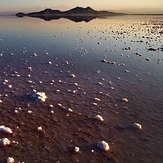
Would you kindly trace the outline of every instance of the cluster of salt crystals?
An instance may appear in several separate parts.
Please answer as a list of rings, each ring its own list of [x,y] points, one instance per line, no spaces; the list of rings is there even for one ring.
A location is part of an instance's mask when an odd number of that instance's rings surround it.
[[[2,125],[1,127],[0,125],[0,131],[11,134],[13,133],[11,129],[8,127],[6,127]]]
[[[102,150],[104,151],[108,151],[110,148],[108,143],[104,141],[100,141],[97,143],[97,147]]]
[[[11,134],[14,132],[8,127],[3,126],[5,125],[1,125],[0,128],[0,132],[9,133],[7,134]],[[11,141],[7,138],[4,138],[0,139],[0,145],[3,146],[10,145],[11,143]],[[14,163],[15,162],[14,158],[10,157],[9,156],[6,160],[7,163]]]
[[[47,98],[46,94],[43,92],[37,92],[33,94],[32,97],[37,100],[41,100],[42,102],[46,102],[45,101]]]
[[[0,146],[4,146],[9,145],[11,144],[10,140],[7,138],[4,138],[0,139]]]
[[[14,163],[15,161],[13,157],[8,157],[6,160],[7,163]]]

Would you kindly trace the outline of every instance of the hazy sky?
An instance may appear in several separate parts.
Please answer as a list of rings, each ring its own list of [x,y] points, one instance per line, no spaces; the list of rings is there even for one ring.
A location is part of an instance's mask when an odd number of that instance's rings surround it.
[[[57,9],[64,10],[70,9],[70,8],[78,6],[85,7],[89,6],[97,10],[112,10],[121,11],[136,12],[140,11],[141,12],[147,12],[145,11],[152,12],[156,11],[160,12],[160,10],[163,14],[163,0],[57,0],[59,1],[55,0],[0,0],[0,12],[9,11],[32,11],[41,10],[47,8]]]

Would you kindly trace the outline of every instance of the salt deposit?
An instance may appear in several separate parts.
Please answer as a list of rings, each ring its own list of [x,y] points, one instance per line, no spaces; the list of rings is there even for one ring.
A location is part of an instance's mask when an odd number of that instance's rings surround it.
[[[75,78],[75,75],[73,74],[71,74],[70,77]]]
[[[109,150],[110,148],[108,143],[104,141],[100,141],[97,143],[97,147],[102,150],[105,151]]]
[[[96,115],[95,118],[96,119],[100,121],[104,121],[103,117],[100,115]]]
[[[74,111],[70,108],[68,108],[69,113],[70,112],[72,112]]]
[[[126,98],[122,98],[123,103],[124,102],[128,102],[127,103],[130,101]]]
[[[75,147],[74,150],[77,154],[80,150],[80,148],[79,147]]]
[[[95,97],[96,102],[97,101],[102,101],[100,99]]]
[[[2,125],[1,127],[0,125],[0,131],[11,134],[12,132],[13,134],[12,130],[8,127],[6,127]]]
[[[28,114],[32,114],[32,111],[30,110],[28,110]]]
[[[51,103],[49,106],[49,107],[53,108],[54,107]]]
[[[45,102],[45,101],[47,98],[46,94],[43,92],[37,92],[33,94],[32,97],[34,99],[38,101],[40,101]]]
[[[135,129],[142,129],[142,125],[138,123],[134,123],[133,126]]]
[[[48,62],[51,66],[52,62],[51,61]]]
[[[14,158],[10,157],[9,156],[6,160],[7,163],[14,163],[15,162]]]
[[[0,146],[3,146],[10,145],[11,142],[10,141],[8,138],[4,138],[0,139]]]
[[[38,131],[42,131],[43,130],[41,126],[39,126],[38,129]]]

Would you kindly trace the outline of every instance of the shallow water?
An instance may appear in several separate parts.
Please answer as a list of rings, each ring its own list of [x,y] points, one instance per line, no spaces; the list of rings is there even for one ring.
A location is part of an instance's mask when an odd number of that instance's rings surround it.
[[[7,137],[12,141],[18,142],[5,147],[1,147],[0,159],[3,160],[11,155],[18,162],[67,162],[112,162],[123,163],[154,162],[161,163],[163,160],[163,128],[162,112],[163,106],[163,52],[159,48],[163,47],[163,38],[161,32],[163,29],[163,16],[120,16],[118,17],[109,17],[105,19],[95,19],[89,22],[75,22],[65,19],[46,21],[39,19],[30,18],[0,17],[0,94],[0,110],[1,114],[0,119],[0,125],[4,125],[10,127],[13,131],[14,135],[6,135],[0,132],[0,138]],[[34,90],[45,92],[48,97],[45,103],[34,102],[29,100],[27,95],[32,93]],[[110,150],[107,152],[103,152],[96,148],[96,144],[103,139],[110,144]],[[137,122],[142,125],[142,130],[136,130],[132,128],[132,124]],[[99,122],[94,118],[98,113],[104,118],[104,122]],[[80,153],[74,153],[73,149],[77,146],[80,148]],[[122,98],[127,98],[129,103],[122,102]],[[148,51],[151,47],[157,49],[156,51]],[[100,61],[105,59],[111,63],[104,63]],[[38,131],[38,126],[42,126],[43,131]],[[75,73],[75,78],[70,76]],[[28,113],[29,109],[32,113]],[[73,112],[68,109],[71,108]]]

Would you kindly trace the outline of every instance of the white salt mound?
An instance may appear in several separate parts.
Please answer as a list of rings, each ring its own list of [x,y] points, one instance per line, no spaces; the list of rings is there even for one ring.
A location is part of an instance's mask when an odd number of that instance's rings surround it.
[[[77,154],[80,150],[80,148],[79,147],[75,147],[74,150]]]
[[[42,131],[43,130],[41,126],[39,126],[38,129],[38,131]]]
[[[0,146],[3,146],[10,145],[11,142],[10,141],[8,138],[4,138],[0,139]]]
[[[39,101],[45,102],[45,101],[47,98],[46,94],[43,92],[37,92],[33,94],[32,97],[33,98],[36,100],[41,100]]]
[[[6,127],[2,125],[1,127],[0,125],[0,131],[11,134],[12,132],[13,134],[12,130],[8,127]]]
[[[107,142],[103,141],[99,141],[97,144],[97,147],[102,150],[105,151],[109,150],[110,148]]]
[[[142,129],[142,125],[138,123],[134,123],[133,126],[135,129]]]
[[[6,161],[8,163],[14,163],[15,162],[14,158],[10,157],[8,157]]]
[[[103,117],[100,115],[96,115],[95,118],[96,119],[100,121],[104,121]]]

